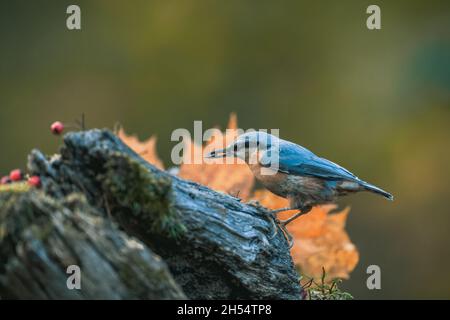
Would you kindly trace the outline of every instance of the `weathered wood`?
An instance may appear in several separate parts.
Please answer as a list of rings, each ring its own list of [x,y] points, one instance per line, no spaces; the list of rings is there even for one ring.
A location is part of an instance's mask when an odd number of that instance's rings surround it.
[[[3,192],[0,197],[1,208],[0,215],[0,297],[7,299],[186,299],[185,295],[175,282],[163,261],[138,240],[127,236],[109,221],[101,216],[79,195],[71,195],[61,201],[57,201],[38,191],[29,192]],[[69,290],[67,268],[72,265],[78,266],[81,271],[81,289]]]
[[[106,130],[92,130],[66,134],[60,155],[48,159],[35,149],[29,156],[29,171],[41,177],[43,193],[55,199],[64,199],[72,194],[83,194],[91,208],[96,208],[90,213],[99,215],[101,219],[114,221],[126,235],[134,237],[164,259],[176,281],[188,298],[225,299],[229,298],[268,299],[300,299],[301,291],[298,275],[294,268],[285,239],[279,230],[273,239],[274,225],[266,210],[258,206],[241,203],[237,198],[217,192],[195,183],[178,178],[149,164],[125,145],[113,134]],[[133,273],[127,281],[135,281]],[[104,248],[109,252],[119,248]],[[131,266],[136,262],[128,261]]]

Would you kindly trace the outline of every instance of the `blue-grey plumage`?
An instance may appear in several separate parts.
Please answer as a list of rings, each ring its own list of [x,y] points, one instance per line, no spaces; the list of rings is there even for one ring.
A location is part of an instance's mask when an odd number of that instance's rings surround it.
[[[214,158],[231,156],[240,158],[246,161],[256,178],[270,191],[282,197],[289,199],[291,207],[298,209],[303,213],[308,212],[312,206],[335,202],[337,197],[351,193],[362,191],[369,191],[383,196],[392,201],[394,197],[389,193],[356,177],[353,173],[335,163],[323,158],[319,157],[307,149],[294,143],[280,139],[264,132],[250,132],[241,135],[231,144],[223,149],[214,151],[208,156]]]

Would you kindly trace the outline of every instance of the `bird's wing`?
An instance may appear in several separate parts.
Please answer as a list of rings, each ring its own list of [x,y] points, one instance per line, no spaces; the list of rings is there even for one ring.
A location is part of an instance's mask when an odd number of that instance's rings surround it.
[[[296,175],[317,177],[328,180],[342,180],[359,181],[359,179],[352,173],[346,169],[326,159],[317,156],[307,149],[295,144],[287,142],[284,142],[279,144],[279,170],[286,173]],[[268,160],[266,163],[270,163]]]

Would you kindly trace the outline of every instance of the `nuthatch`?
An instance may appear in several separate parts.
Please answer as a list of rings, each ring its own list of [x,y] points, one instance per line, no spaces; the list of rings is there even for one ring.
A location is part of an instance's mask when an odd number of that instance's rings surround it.
[[[207,157],[212,158],[235,157],[242,159],[246,162],[256,178],[269,190],[275,194],[289,200],[290,207],[275,210],[271,212],[276,219],[275,213],[290,210],[300,210],[286,221],[279,221],[280,226],[290,242],[292,238],[284,227],[289,223],[300,216],[309,212],[313,206],[332,203],[340,196],[361,191],[369,191],[383,196],[391,201],[394,197],[389,193],[360,179],[346,169],[326,159],[319,157],[304,147],[288,141],[280,139],[268,133],[255,131],[239,135],[235,141],[225,148],[212,151]]]

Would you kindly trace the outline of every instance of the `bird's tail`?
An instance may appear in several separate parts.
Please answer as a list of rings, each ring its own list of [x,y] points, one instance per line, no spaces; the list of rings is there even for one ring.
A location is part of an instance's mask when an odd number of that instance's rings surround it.
[[[381,189],[369,183],[365,182],[363,182],[362,185],[365,190],[379,194],[383,196],[389,200],[393,201],[394,200],[394,196],[388,192]]]

